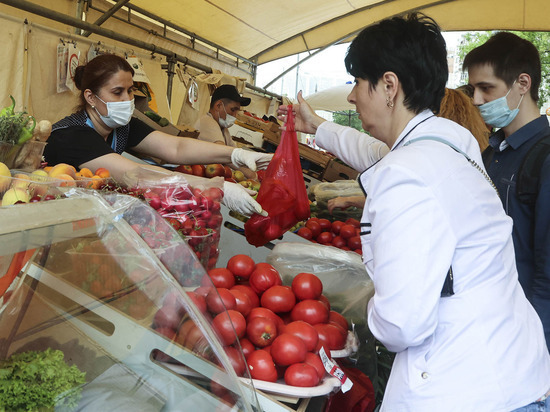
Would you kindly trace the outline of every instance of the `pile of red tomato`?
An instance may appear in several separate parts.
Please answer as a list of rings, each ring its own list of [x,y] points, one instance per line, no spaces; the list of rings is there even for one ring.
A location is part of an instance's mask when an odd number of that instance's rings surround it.
[[[287,385],[309,387],[319,385],[326,373],[318,352],[322,346],[326,353],[344,348],[348,334],[348,321],[340,314],[331,310],[329,300],[322,294],[323,286],[318,277],[310,273],[300,273],[293,280],[291,286],[283,285],[278,271],[268,263],[256,263],[248,255],[235,255],[227,262],[227,267],[211,269],[199,288],[187,293],[200,310],[212,319],[212,327],[221,341],[237,375],[243,376],[247,365],[252,378],[272,382],[282,378]],[[164,312],[156,317],[153,326],[160,332],[196,352],[201,350],[201,335],[196,326],[183,323],[177,331],[172,324],[169,330],[158,330],[166,327]],[[241,349],[247,364],[242,361]]]
[[[298,235],[313,242],[336,247],[345,250],[350,250],[362,254],[360,234],[360,221],[349,217],[345,222],[337,220],[332,222],[327,219],[321,218],[313,217],[308,219],[304,226],[297,231]]]

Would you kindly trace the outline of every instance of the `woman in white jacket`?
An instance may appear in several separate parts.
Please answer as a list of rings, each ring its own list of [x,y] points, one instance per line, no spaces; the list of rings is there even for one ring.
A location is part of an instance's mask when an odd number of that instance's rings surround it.
[[[296,130],[316,134],[316,142],[359,170],[368,164],[375,164],[360,175],[360,182],[367,196],[361,223],[363,259],[375,285],[375,295],[368,303],[368,324],[374,335],[396,356],[382,406],[382,411],[475,411],[550,410],[550,403],[545,397],[550,387],[550,356],[546,348],[541,322],[526,298],[518,281],[511,235],[512,222],[505,214],[497,194],[483,168],[478,143],[468,131],[455,123],[437,116],[448,75],[445,42],[436,23],[424,15],[413,15],[385,20],[363,30],[350,46],[345,60],[347,69],[357,80],[348,100],[356,105],[363,126],[375,139],[342,126],[319,120],[306,105],[296,105]],[[287,108],[282,107],[282,119]]]

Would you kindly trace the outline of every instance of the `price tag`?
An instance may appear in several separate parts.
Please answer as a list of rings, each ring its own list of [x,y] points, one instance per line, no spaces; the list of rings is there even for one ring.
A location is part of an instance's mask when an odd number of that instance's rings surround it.
[[[319,351],[319,355],[322,361],[326,371],[332,376],[336,377],[341,383],[341,389],[343,393],[348,391],[353,387],[353,382],[348,378],[340,367],[331,359],[329,357],[326,353],[323,346]]]

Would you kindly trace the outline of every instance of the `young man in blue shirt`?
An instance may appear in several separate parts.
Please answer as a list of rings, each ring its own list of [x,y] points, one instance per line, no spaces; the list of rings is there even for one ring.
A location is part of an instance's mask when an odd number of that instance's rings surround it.
[[[518,172],[527,153],[542,138],[550,134],[549,123],[545,115],[541,116],[537,102],[539,98],[538,93],[541,81],[541,65],[538,51],[532,43],[509,32],[499,32],[482,45],[474,49],[465,57],[463,68],[468,70],[470,84],[474,89],[474,104],[478,105],[485,122],[498,130],[489,139],[489,146],[484,153],[484,160],[487,171],[497,188],[506,213],[513,219],[513,237],[519,280],[527,296],[542,320],[547,344],[550,348],[550,155],[545,159],[541,167],[538,194],[533,204],[527,204],[521,201],[517,194]]]

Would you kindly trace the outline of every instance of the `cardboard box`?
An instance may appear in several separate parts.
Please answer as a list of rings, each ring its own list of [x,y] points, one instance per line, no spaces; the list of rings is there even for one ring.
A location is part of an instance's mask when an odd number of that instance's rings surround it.
[[[359,172],[352,168],[342,163],[336,159],[331,159],[324,172],[322,178],[324,180],[330,182],[338,180],[342,180],[355,179],[359,173]]]
[[[178,136],[184,137],[197,138],[199,137],[200,131],[196,129],[189,126],[182,126],[178,125],[176,126],[179,130]]]
[[[241,138],[250,143],[256,147],[262,147],[263,139],[263,133],[260,131],[254,131],[248,128],[235,124],[229,128],[232,137],[237,138]]]
[[[250,116],[240,113],[238,113],[236,117],[237,121],[238,121],[244,125],[246,125],[258,130],[275,132],[279,131],[279,125],[273,122],[269,121],[268,122],[254,118]]]

